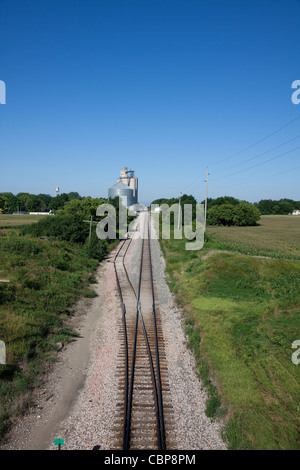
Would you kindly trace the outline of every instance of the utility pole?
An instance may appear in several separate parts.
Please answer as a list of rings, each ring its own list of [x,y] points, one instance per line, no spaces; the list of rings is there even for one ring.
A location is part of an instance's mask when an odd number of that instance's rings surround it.
[[[93,216],[91,216],[90,220],[83,220],[83,222],[86,222],[90,224],[89,231],[89,244],[91,240],[92,229],[92,225],[93,223],[96,224],[98,223],[95,221],[93,221]]]
[[[208,186],[208,175],[209,175],[208,171],[208,167],[207,166],[206,179],[206,188],[205,205],[205,216],[204,229],[204,233],[206,230],[207,213],[207,202]]]
[[[180,191],[179,196],[179,200],[178,215],[178,230],[180,230],[180,226],[181,214],[181,197],[182,193]]]
[[[89,233],[89,243],[91,239],[92,227],[93,217],[91,216],[90,222]]]

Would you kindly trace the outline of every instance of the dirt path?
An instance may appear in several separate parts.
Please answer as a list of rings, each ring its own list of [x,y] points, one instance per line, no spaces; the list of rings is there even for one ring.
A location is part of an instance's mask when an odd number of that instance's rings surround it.
[[[103,261],[99,267],[95,276],[99,284],[90,285],[99,295],[92,299],[83,299],[76,305],[74,317],[71,321],[71,326],[79,333],[80,337],[66,346],[58,354],[58,361],[50,369],[44,378],[42,387],[35,391],[34,396],[35,405],[27,416],[15,420],[12,428],[1,447],[2,450],[14,449],[21,450],[43,450],[53,446],[53,439],[60,436],[59,431],[59,424],[69,416],[78,394],[84,386],[91,359],[91,346],[95,338],[95,330],[99,333],[99,329],[106,309],[107,285],[106,272],[108,261]]]

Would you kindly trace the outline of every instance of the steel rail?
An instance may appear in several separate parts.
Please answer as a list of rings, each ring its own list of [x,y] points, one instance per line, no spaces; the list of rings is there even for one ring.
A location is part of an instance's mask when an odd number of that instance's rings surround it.
[[[157,331],[157,325],[155,307],[154,287],[151,254],[151,245],[149,240],[148,247],[152,298],[152,309],[154,325],[157,377],[157,382],[155,375],[155,370],[150,345],[143,317],[140,303],[143,266],[143,259],[145,252],[145,242],[143,236],[142,245],[138,289],[138,294],[135,290],[128,273],[125,263],[125,258],[132,239],[131,238],[123,255],[123,267],[127,278],[137,302],[135,328],[131,368],[130,387],[128,382],[129,376],[128,342],[126,320],[126,309],[123,300],[122,291],[116,267],[116,261],[127,240],[125,240],[115,256],[115,270],[122,307],[125,347],[125,392],[124,411],[123,434],[123,450],[128,450],[130,446],[131,419],[134,385],[134,378],[136,358],[138,327],[138,323],[140,318],[143,330],[149,361],[153,387],[156,413],[157,431],[158,446],[160,451],[166,449],[164,420],[161,379],[160,372],[159,353]],[[147,237],[149,238],[149,222],[147,225]]]
[[[161,381],[160,366],[159,353],[157,333],[157,325],[155,305],[154,285],[153,278],[152,256],[151,253],[151,238],[150,234],[151,230],[151,215],[149,222],[150,226],[150,231],[148,226],[149,251],[150,271],[152,291],[152,308],[154,323],[155,338],[156,354],[157,370],[158,390],[159,406],[160,428],[161,450],[165,450],[166,448],[164,419],[163,402],[162,385]]]
[[[126,321],[126,307],[124,303],[121,286],[120,283],[119,278],[116,267],[116,261],[121,251],[127,240],[124,240],[116,255],[114,259],[114,267],[117,283],[118,290],[121,302],[122,316],[123,329],[124,333],[125,355],[125,379],[124,402],[124,407],[123,430],[124,428],[123,435],[123,444],[127,438],[125,433],[127,417],[128,399],[128,366],[129,368],[128,359],[128,341]],[[131,242],[131,238],[130,241],[126,249],[126,253]]]

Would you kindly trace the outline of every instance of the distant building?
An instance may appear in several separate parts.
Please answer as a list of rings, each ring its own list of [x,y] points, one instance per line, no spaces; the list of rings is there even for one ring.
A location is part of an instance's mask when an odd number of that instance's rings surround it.
[[[52,214],[51,210],[50,212],[29,212],[29,215],[52,215]]]
[[[300,215],[300,210],[294,210],[292,213],[292,215]]]

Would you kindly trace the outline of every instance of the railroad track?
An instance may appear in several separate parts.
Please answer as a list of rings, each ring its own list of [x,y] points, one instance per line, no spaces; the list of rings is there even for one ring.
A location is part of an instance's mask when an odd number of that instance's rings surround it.
[[[122,344],[122,349],[119,358],[119,395],[117,419],[115,426],[116,434],[116,444],[115,448],[125,450],[151,449],[164,450],[171,446],[170,433],[172,425],[172,407],[169,397],[169,388],[162,330],[158,312],[155,302],[155,290],[153,276],[150,231],[150,215],[146,213],[140,218],[144,218],[139,227],[143,232],[142,239],[135,240],[130,238],[123,241],[115,257],[114,262],[116,276],[121,305],[122,317],[120,324],[120,332]],[[139,275],[134,284],[126,265],[126,256],[131,245],[135,243],[134,249],[139,248]]]

